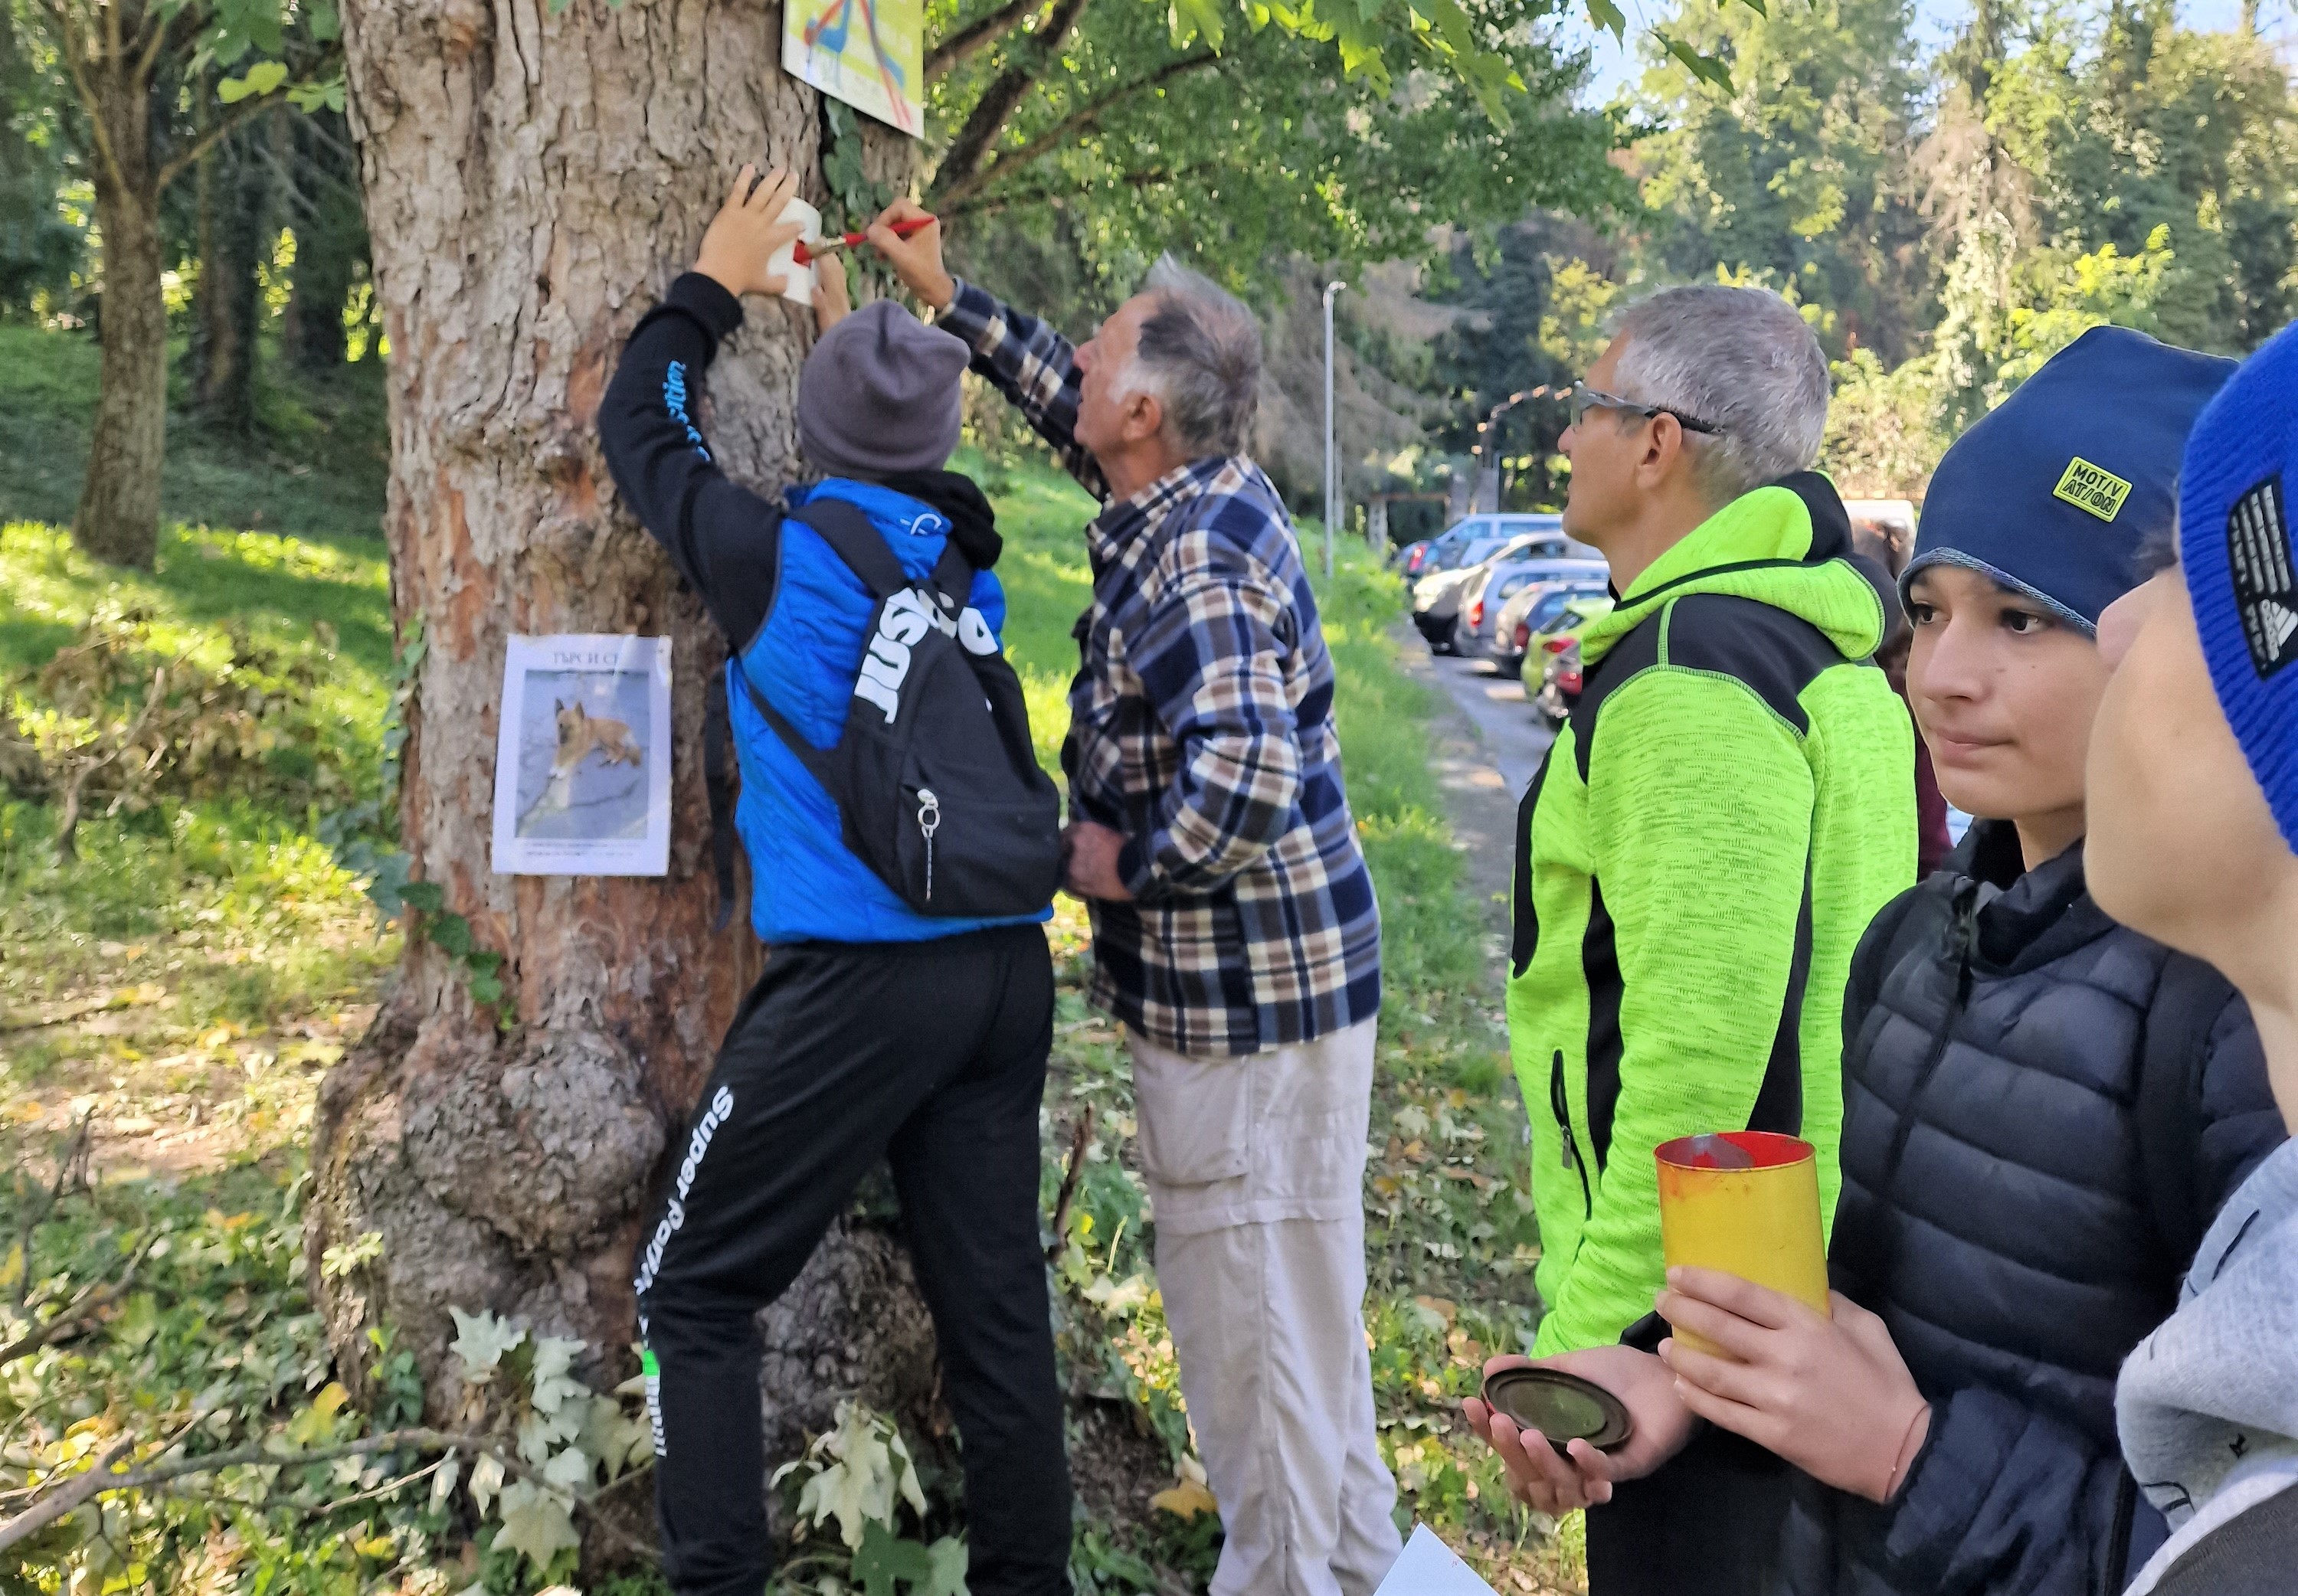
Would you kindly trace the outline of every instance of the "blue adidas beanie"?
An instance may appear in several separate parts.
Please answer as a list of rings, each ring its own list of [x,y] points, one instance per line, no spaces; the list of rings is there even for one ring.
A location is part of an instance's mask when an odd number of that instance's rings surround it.
[[[2197,415],[2236,368],[2235,361],[2170,346],[2131,329],[2103,326],[2086,333],[2051,359],[2002,404],[1967,430],[1940,461],[1924,501],[1914,554],[1900,580],[1903,602],[1914,576],[1930,565],[1948,564],[1971,569],[2036,600],[2062,619],[2093,635],[2101,611],[2137,583],[2136,557],[2145,538],[2172,527],[2181,452]]]
[[[2285,328],[2251,357],[2203,413],[2186,448],[2180,500],[2180,556],[2200,637],[2218,699],[2286,841],[2298,851],[2298,672],[2287,668],[2298,656],[2298,571],[2286,507],[2285,474],[2298,468],[2298,327]]]

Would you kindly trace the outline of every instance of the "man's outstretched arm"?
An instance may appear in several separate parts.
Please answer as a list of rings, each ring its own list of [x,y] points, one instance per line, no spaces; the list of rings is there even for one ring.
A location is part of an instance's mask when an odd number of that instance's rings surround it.
[[[1091,455],[1078,443],[1073,432],[1079,405],[1079,373],[1072,344],[1054,328],[1005,304],[980,287],[954,277],[942,263],[940,224],[906,198],[889,206],[871,227],[867,236],[919,300],[937,313],[937,325],[963,340],[973,351],[972,369],[1000,390],[1055,451],[1071,475],[1097,498],[1107,498],[1106,484]],[[905,237],[894,231],[898,223],[923,219],[927,224]]]

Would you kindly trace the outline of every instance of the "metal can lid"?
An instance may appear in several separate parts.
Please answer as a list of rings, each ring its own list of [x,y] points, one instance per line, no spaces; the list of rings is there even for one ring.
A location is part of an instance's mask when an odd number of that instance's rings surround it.
[[[1483,1400],[1521,1428],[1536,1429],[1561,1453],[1573,1439],[1584,1439],[1600,1451],[1611,1451],[1627,1442],[1633,1424],[1626,1406],[1612,1393],[1587,1379],[1555,1369],[1519,1368],[1498,1370],[1484,1382]]]

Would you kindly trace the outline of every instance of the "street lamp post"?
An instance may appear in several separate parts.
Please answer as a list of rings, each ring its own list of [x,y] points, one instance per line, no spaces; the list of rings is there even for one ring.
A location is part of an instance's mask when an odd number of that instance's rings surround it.
[[[1339,490],[1335,448],[1334,302],[1336,294],[1347,286],[1341,281],[1331,281],[1324,288],[1322,297],[1325,370],[1325,393],[1324,568],[1328,583],[1333,577],[1335,570],[1335,540]]]

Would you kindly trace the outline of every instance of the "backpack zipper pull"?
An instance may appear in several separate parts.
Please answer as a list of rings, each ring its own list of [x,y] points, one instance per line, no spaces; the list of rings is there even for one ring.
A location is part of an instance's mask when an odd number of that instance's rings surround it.
[[[925,899],[930,902],[932,895],[933,839],[940,823],[940,814],[938,798],[930,789],[921,789],[919,794],[920,805],[917,820],[925,845]]]

